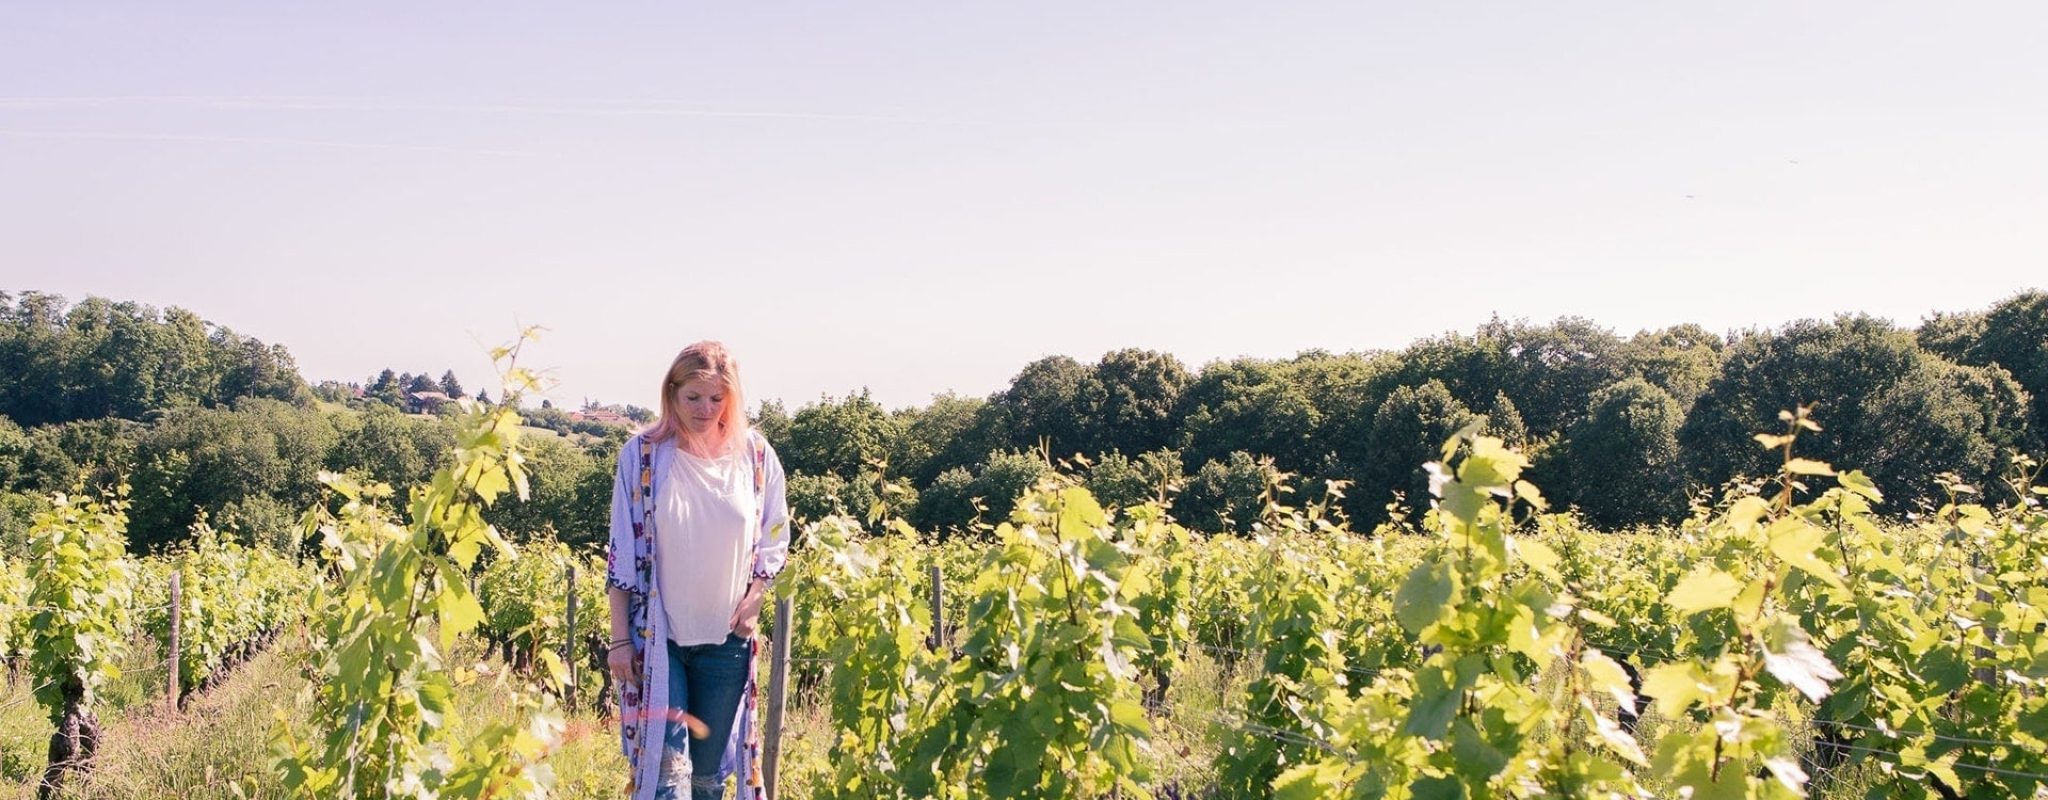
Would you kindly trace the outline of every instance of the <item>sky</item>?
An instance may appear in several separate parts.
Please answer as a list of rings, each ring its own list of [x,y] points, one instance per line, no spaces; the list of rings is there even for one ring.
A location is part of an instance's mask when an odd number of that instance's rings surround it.
[[[1089,362],[1124,346],[1171,352],[1193,368],[1217,359],[1390,348],[1501,318],[1587,317],[1624,335],[1690,321],[1721,332],[1862,311],[1914,326],[1932,312],[1982,309],[2023,289],[2048,287],[2047,6],[2037,3],[1211,3],[52,3],[0,0],[0,287],[171,305],[291,350],[307,379],[366,380],[380,370],[456,372],[471,390],[493,386],[487,350],[532,324],[548,329],[523,361],[557,381],[547,397],[653,405],[662,370],[685,343],[720,338],[740,357],[749,397],[800,404],[865,388],[890,408],[999,390],[1028,361],[1059,353]]]

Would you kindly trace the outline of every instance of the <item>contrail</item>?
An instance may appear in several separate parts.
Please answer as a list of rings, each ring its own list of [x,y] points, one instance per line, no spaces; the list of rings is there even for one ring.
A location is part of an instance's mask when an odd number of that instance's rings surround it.
[[[155,141],[201,143],[303,146],[350,149],[387,150],[518,157],[534,157],[542,154],[528,151],[340,141],[285,138],[107,132],[46,131],[0,129],[0,137],[58,140],[117,141]]]
[[[0,96],[0,111],[106,107],[143,104],[174,105],[208,108],[286,111],[327,111],[588,116],[643,116],[713,118],[749,118],[857,122],[882,122],[974,126],[1013,126],[1009,124],[961,119],[858,113],[716,109],[680,107],[681,101],[634,99],[519,100],[505,103],[448,103],[404,101],[395,99],[329,96],[117,95],[64,97]]]

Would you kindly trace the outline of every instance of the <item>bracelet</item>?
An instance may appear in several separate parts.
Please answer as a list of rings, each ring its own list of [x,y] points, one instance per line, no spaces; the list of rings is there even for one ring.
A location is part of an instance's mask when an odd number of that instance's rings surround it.
[[[614,650],[622,646],[633,644],[631,639],[623,639],[614,641],[608,646],[607,651]]]

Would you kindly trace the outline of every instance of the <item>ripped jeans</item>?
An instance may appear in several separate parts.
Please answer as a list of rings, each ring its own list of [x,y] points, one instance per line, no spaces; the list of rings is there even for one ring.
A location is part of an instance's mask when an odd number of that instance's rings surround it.
[[[730,633],[721,644],[683,646],[667,642],[669,697],[671,710],[691,713],[707,727],[705,738],[692,738],[680,714],[672,714],[665,731],[665,760],[655,796],[657,800],[678,800],[681,786],[688,784],[690,800],[723,800],[725,783],[718,779],[718,771],[728,743],[748,674],[750,650],[748,641]],[[686,751],[690,767],[687,779],[682,775],[679,762]]]

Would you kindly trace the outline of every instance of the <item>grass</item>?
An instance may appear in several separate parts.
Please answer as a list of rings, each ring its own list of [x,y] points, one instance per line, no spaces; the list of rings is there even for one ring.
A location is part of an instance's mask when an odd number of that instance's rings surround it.
[[[276,645],[242,665],[224,683],[192,699],[185,711],[170,713],[165,704],[165,671],[157,644],[146,639],[134,643],[120,664],[124,674],[103,690],[101,711],[102,741],[94,771],[76,783],[67,796],[116,800],[151,798],[284,798],[288,796],[271,771],[270,736],[281,714],[299,725],[307,724],[297,700],[306,682],[299,669],[307,648],[303,635],[284,635]],[[548,760],[557,777],[557,798],[618,798],[626,774],[612,723],[587,712],[569,715],[562,743]],[[26,675],[16,675],[0,689],[0,798],[33,798],[47,759],[47,746],[53,727],[33,697],[33,686]],[[503,692],[490,680],[480,680],[457,690],[462,730],[508,720],[511,710]],[[459,646],[455,657],[481,661],[484,648]]]
[[[1215,762],[1229,733],[1223,726],[1256,675],[1257,662],[1246,661],[1231,665],[1212,657],[1211,652],[1197,647],[1189,647],[1160,708],[1153,718],[1151,773],[1154,786],[1173,789],[1172,797],[1209,797],[1209,788],[1216,784]]]

